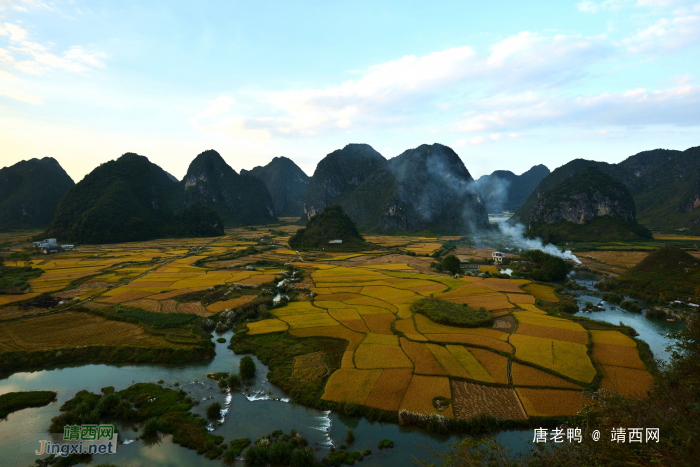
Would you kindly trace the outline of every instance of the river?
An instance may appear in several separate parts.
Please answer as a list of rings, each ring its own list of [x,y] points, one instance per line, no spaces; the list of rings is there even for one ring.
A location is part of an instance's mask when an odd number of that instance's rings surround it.
[[[53,390],[57,392],[57,401],[44,407],[26,409],[12,413],[4,420],[0,421],[0,450],[3,467],[30,467],[37,458],[34,451],[39,448],[40,440],[49,439],[47,432],[51,419],[60,413],[59,407],[82,389],[97,393],[104,387],[113,385],[117,392],[139,382],[157,382],[162,380],[166,386],[181,387],[201,402],[192,410],[202,415],[212,400],[219,400],[225,406],[227,394],[222,394],[216,382],[205,377],[210,372],[237,371],[240,357],[227,348],[232,332],[227,332],[221,336],[227,339],[227,343],[216,343],[216,357],[209,361],[185,365],[92,365],[64,366],[35,371],[16,373],[0,381],[0,394],[16,391]],[[247,437],[254,440],[278,428],[286,432],[295,427],[316,451],[317,460],[327,455],[331,446],[343,444],[348,427],[353,428],[356,438],[350,449],[361,451],[371,449],[374,453],[362,463],[366,466],[411,466],[414,459],[429,459],[433,449],[443,451],[447,443],[458,439],[457,435],[438,435],[421,429],[388,423],[370,422],[363,418],[342,416],[289,403],[286,395],[266,379],[267,368],[255,358],[258,372],[254,384],[246,394],[232,394],[230,408],[224,421],[214,432],[227,440]],[[140,440],[119,446],[116,455],[96,456],[93,464],[108,462],[131,467],[210,465],[224,465],[220,460],[211,461],[193,451],[172,443],[169,435],[164,437],[158,442],[149,444]],[[497,433],[496,438],[517,453],[526,451],[533,432],[529,430]],[[120,441],[132,440],[139,435],[130,425],[122,424],[119,437]],[[377,451],[377,442],[386,437],[394,442],[394,449]]]

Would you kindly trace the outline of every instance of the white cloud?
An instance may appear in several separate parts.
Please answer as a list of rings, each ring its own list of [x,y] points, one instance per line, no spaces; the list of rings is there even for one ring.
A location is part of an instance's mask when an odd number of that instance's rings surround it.
[[[0,84],[0,96],[8,97],[19,101],[24,102],[35,104],[42,104],[42,98],[33,94],[29,93],[6,86]]]
[[[24,40],[27,35],[27,31],[23,28],[21,26],[9,23],[5,23],[2,25],[0,25],[0,35],[5,36],[9,36],[10,41],[16,42],[20,42]]]
[[[700,15],[691,15],[687,16],[681,16],[670,19],[661,19],[651,26],[638,30],[635,35],[624,40],[623,43],[631,53],[664,52],[681,49],[690,46],[696,46],[700,40]]]

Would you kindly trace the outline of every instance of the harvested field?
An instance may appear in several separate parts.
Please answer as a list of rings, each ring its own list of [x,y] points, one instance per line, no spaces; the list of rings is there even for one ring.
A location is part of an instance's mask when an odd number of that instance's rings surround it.
[[[559,302],[559,300],[556,296],[552,287],[534,283],[523,286],[523,290],[535,297],[541,300],[551,302]]]
[[[54,296],[62,299],[71,299],[75,297],[78,297],[86,293],[92,293],[90,294],[98,293],[101,289],[105,288],[111,284],[104,282],[86,282],[81,284],[73,289],[56,293],[55,292]]]
[[[414,374],[437,375],[447,375],[447,373],[437,360],[424,344],[417,343],[409,341],[404,338],[400,339],[401,346],[414,364]]]
[[[135,324],[116,321],[110,321],[85,313],[64,312],[52,315],[7,322],[0,322],[0,351],[37,350],[45,350],[67,348],[72,348],[78,346],[109,346],[113,345],[132,346],[175,347],[162,337],[146,334],[141,327]]]
[[[385,369],[366,400],[364,405],[387,411],[398,411],[401,403],[407,390],[413,375],[413,369]]]
[[[428,414],[439,414],[449,418],[453,418],[453,413],[452,404],[440,413],[433,405],[433,399],[437,397],[442,397],[448,399],[452,399],[448,377],[413,375],[411,381],[401,404],[400,409],[415,413]]]
[[[575,415],[589,400],[583,392],[570,390],[548,389],[539,389],[517,388],[516,390],[524,406],[528,416],[548,416],[550,417]]]
[[[215,302],[207,306],[207,310],[211,312],[219,312],[223,311],[227,309],[233,309],[244,304],[248,302],[256,297],[255,295],[244,295],[239,298],[229,299],[231,300],[221,301]]]
[[[513,389],[509,388],[500,388],[480,385],[461,381],[451,380],[451,384],[455,418],[462,419],[468,419],[483,414],[491,415],[502,420],[521,420],[528,419]]]
[[[141,300],[136,300],[124,303],[126,305],[135,307],[140,308],[147,311],[156,312],[160,312],[161,306],[160,302],[155,300],[147,299],[139,299]]]
[[[177,308],[178,303],[174,300],[170,299],[171,300],[165,300],[160,302],[161,304],[161,312],[166,313],[178,313]]]
[[[249,323],[246,325],[249,330],[248,334],[251,335],[262,334],[285,331],[289,328],[289,325],[285,322],[278,319],[267,319],[255,322]]]
[[[539,386],[559,388],[581,389],[581,386],[575,384],[551,374],[535,368],[515,362],[511,362],[511,375],[514,386]]]
[[[355,352],[354,359],[355,366],[359,369],[374,369],[397,368],[412,368],[413,365],[401,348],[397,345],[388,345],[366,344],[362,342]]]
[[[446,348],[455,358],[459,363],[467,372],[469,374],[468,378],[480,381],[495,383],[495,380],[474,356],[468,349],[463,346],[457,345],[447,345]]]
[[[362,316],[362,317],[370,331],[372,332],[391,335],[393,333],[391,329],[391,325],[397,318],[392,314],[366,314]]]
[[[319,351],[312,353],[294,357],[293,371],[291,377],[293,379],[304,382],[307,382],[319,379],[323,377],[327,374],[328,370],[324,363],[324,352]]]
[[[630,368],[644,369],[644,365],[641,359],[637,348],[633,347],[605,344],[594,344],[591,355],[594,361],[600,364]]]
[[[578,381],[590,383],[597,373],[587,354],[587,347],[581,344],[555,340],[529,336],[516,333],[510,336],[510,342],[516,349],[515,356],[520,359],[544,367]]]
[[[485,370],[489,373],[496,383],[503,384],[509,384],[507,367],[508,363],[508,358],[494,352],[483,349],[473,348],[468,348],[469,352],[474,356]]]
[[[565,329],[541,326],[524,323],[520,323],[517,329],[518,334],[533,336],[583,344],[588,344],[588,333],[584,331],[582,332]]]
[[[193,314],[204,317],[207,317],[211,315],[211,312],[207,311],[199,301],[196,302],[180,303],[177,308],[178,312],[182,313]]]
[[[440,343],[450,343],[465,344],[486,347],[501,351],[503,352],[512,353],[513,349],[511,345],[503,341],[481,336],[465,334],[424,334],[429,341]]]
[[[357,403],[363,405],[375,386],[382,374],[383,370],[369,370],[347,369],[342,368],[335,371],[330,377],[326,385],[322,399],[330,401],[339,402],[344,401]]]
[[[631,347],[637,347],[637,343],[630,337],[618,331],[591,330],[591,339],[594,344],[604,344]]]
[[[459,362],[451,352],[444,347],[434,344],[425,344],[426,348],[428,349],[450,377],[471,378],[470,374],[466,370],[463,365]]]
[[[535,305],[535,299],[532,295],[522,294],[507,293],[506,295],[511,303],[517,305],[528,304]]]
[[[653,379],[650,373],[645,370],[605,365],[601,365],[603,377],[600,383],[601,388],[609,389],[617,392],[624,396],[630,396],[639,398],[646,397],[651,386]]]
[[[115,290],[122,291],[109,297],[108,295],[111,291],[99,297],[97,301],[105,303],[116,304],[120,304],[129,301],[135,300],[146,297],[153,294],[151,292],[141,291],[142,290],[124,289],[120,288]]]
[[[402,319],[394,322],[394,326],[396,330],[404,334],[408,338],[414,340],[421,341],[425,341],[428,339],[421,334],[417,332],[413,320],[409,319]]]

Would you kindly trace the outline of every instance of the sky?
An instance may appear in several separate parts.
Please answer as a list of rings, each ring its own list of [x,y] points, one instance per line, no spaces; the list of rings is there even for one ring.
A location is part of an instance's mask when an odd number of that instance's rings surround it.
[[[310,176],[323,156],[350,143],[368,143],[388,159],[423,144],[441,143],[454,149],[475,178],[496,170],[510,170],[518,174],[541,162],[552,170],[577,157],[615,163],[641,151],[659,148],[683,150],[700,144],[700,0],[505,1],[268,1],[162,1],[0,0],[0,168],[28,158],[55,157],[76,182],[97,166],[130,151],[143,155],[181,180],[191,160],[206,149],[216,149],[236,171],[266,164],[277,155],[291,158]]]

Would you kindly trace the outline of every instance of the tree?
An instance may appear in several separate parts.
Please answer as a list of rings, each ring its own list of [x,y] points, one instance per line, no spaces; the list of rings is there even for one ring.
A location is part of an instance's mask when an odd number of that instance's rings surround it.
[[[239,373],[242,378],[251,378],[255,376],[256,368],[255,363],[251,356],[246,355],[240,360],[239,367]]]
[[[460,272],[461,268],[460,267],[460,262],[458,258],[454,255],[448,255],[443,259],[442,264],[442,269],[451,272],[452,274],[456,274]]]
[[[14,262],[15,263],[15,267],[17,267],[19,262],[24,262],[26,266],[27,265],[31,262],[31,256],[28,254],[24,252],[13,252],[13,253],[9,255],[9,260]]]
[[[5,261],[8,259],[5,257],[6,256],[0,255],[0,267],[4,267],[5,265]]]

